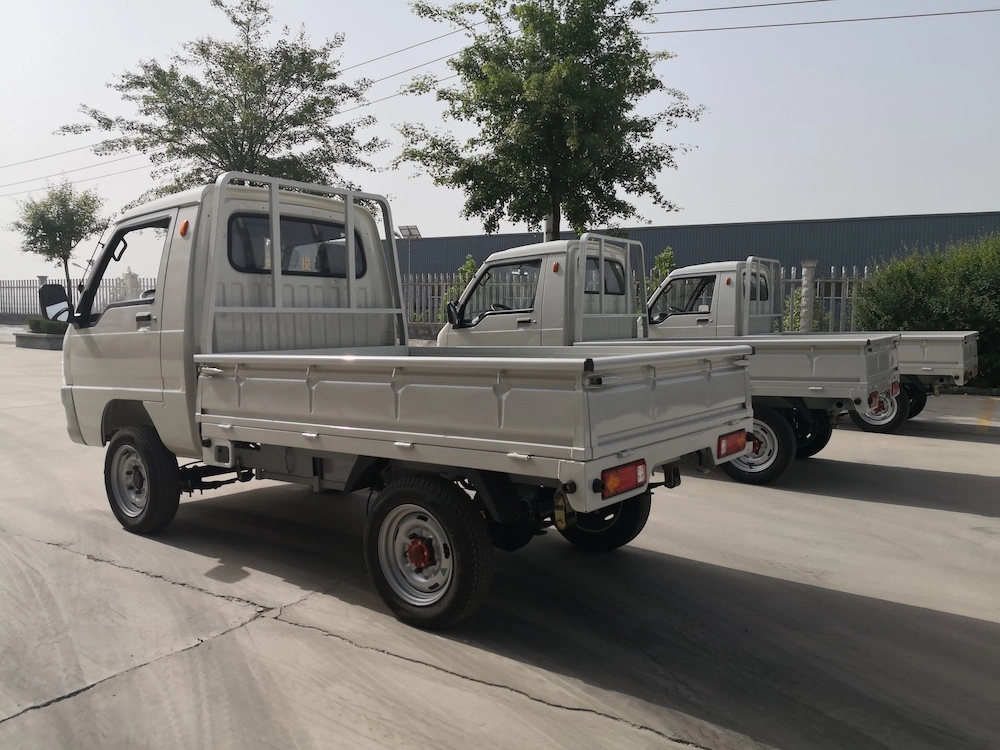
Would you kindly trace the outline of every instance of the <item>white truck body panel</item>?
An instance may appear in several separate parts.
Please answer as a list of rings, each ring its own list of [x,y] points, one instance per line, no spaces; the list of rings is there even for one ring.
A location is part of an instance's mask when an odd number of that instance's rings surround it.
[[[474,349],[403,349],[379,355],[335,354],[207,354],[194,358],[202,367],[197,418],[203,437],[286,446],[333,453],[354,453],[411,462],[455,466],[527,476],[549,476],[588,488],[604,469],[623,463],[625,455],[645,459],[651,468],[674,461],[682,455],[714,446],[719,435],[748,427],[746,358],[750,347],[689,349],[670,352],[622,352],[615,347],[478,351]],[[595,510],[603,504],[600,493],[586,491],[570,496],[577,511]]]

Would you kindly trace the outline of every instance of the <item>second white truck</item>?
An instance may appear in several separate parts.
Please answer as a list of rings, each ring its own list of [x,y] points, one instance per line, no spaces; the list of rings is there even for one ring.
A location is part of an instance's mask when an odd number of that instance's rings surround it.
[[[565,240],[536,244],[495,253],[487,259],[456,304],[449,305],[447,323],[438,336],[438,346],[536,346],[541,348],[590,345],[617,346],[639,351],[675,351],[691,345],[753,346],[753,354],[749,357],[754,420],[749,452],[719,467],[738,481],[754,484],[769,483],[785,472],[795,458],[816,455],[829,442],[836,417],[843,411],[868,415],[899,392],[897,334],[864,334],[835,336],[717,335],[710,340],[670,341],[651,339],[636,321],[643,308],[633,283],[633,255],[642,256],[640,243],[587,233],[579,241]],[[700,318],[711,318],[712,300],[719,295],[709,283],[695,283],[688,288],[683,298],[664,300],[664,318],[682,305]],[[718,283],[738,288],[742,280],[732,273]],[[758,310],[746,309],[750,323],[757,323]]]

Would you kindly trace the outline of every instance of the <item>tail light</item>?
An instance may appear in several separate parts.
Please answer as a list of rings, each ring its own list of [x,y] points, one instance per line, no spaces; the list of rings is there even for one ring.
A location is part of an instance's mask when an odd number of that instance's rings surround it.
[[[603,471],[601,475],[601,490],[602,498],[608,498],[636,488],[644,486],[647,482],[647,468],[644,459],[635,462]]]
[[[747,443],[747,434],[744,429],[718,437],[717,455],[719,459],[742,452],[745,448]]]
[[[901,388],[899,381],[894,381],[891,386],[891,395],[894,397],[900,394]]]

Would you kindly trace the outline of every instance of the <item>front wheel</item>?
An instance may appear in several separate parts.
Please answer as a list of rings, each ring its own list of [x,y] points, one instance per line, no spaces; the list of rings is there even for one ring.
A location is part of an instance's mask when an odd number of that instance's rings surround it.
[[[180,474],[176,457],[163,445],[154,429],[146,425],[122,428],[114,436],[108,446],[105,464],[105,477],[106,491],[112,511],[125,529],[134,533],[147,534],[162,530],[172,521],[178,508],[180,493]]]
[[[738,482],[759,485],[767,484],[783,474],[791,464],[796,454],[796,437],[791,424],[782,414],[770,407],[753,405],[753,426],[747,440],[751,447],[750,452],[720,465],[722,471]]]
[[[372,581],[381,598],[400,621],[425,629],[442,629],[453,625],[472,614],[486,597],[492,581],[493,561],[490,536],[485,518],[469,496],[453,483],[434,476],[408,476],[391,481],[380,494],[366,524],[364,542],[366,564]]]
[[[648,519],[651,507],[651,493],[647,491],[642,494],[628,499],[595,512],[577,515],[576,523],[560,531],[563,537],[575,545],[590,552],[600,553],[614,550],[627,544],[637,537],[644,527]]]
[[[883,434],[895,432],[909,417],[909,400],[905,390],[901,389],[899,394],[890,398],[880,393],[879,402],[874,411],[867,414],[863,414],[850,410],[849,415],[854,424],[864,431]]]

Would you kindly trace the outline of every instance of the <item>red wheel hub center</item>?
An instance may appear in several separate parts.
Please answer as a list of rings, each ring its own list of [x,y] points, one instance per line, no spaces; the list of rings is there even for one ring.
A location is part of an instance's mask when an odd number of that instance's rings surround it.
[[[432,558],[431,551],[425,539],[421,538],[417,538],[411,540],[407,548],[406,554],[409,562],[414,568],[421,569],[425,567],[430,563]]]

